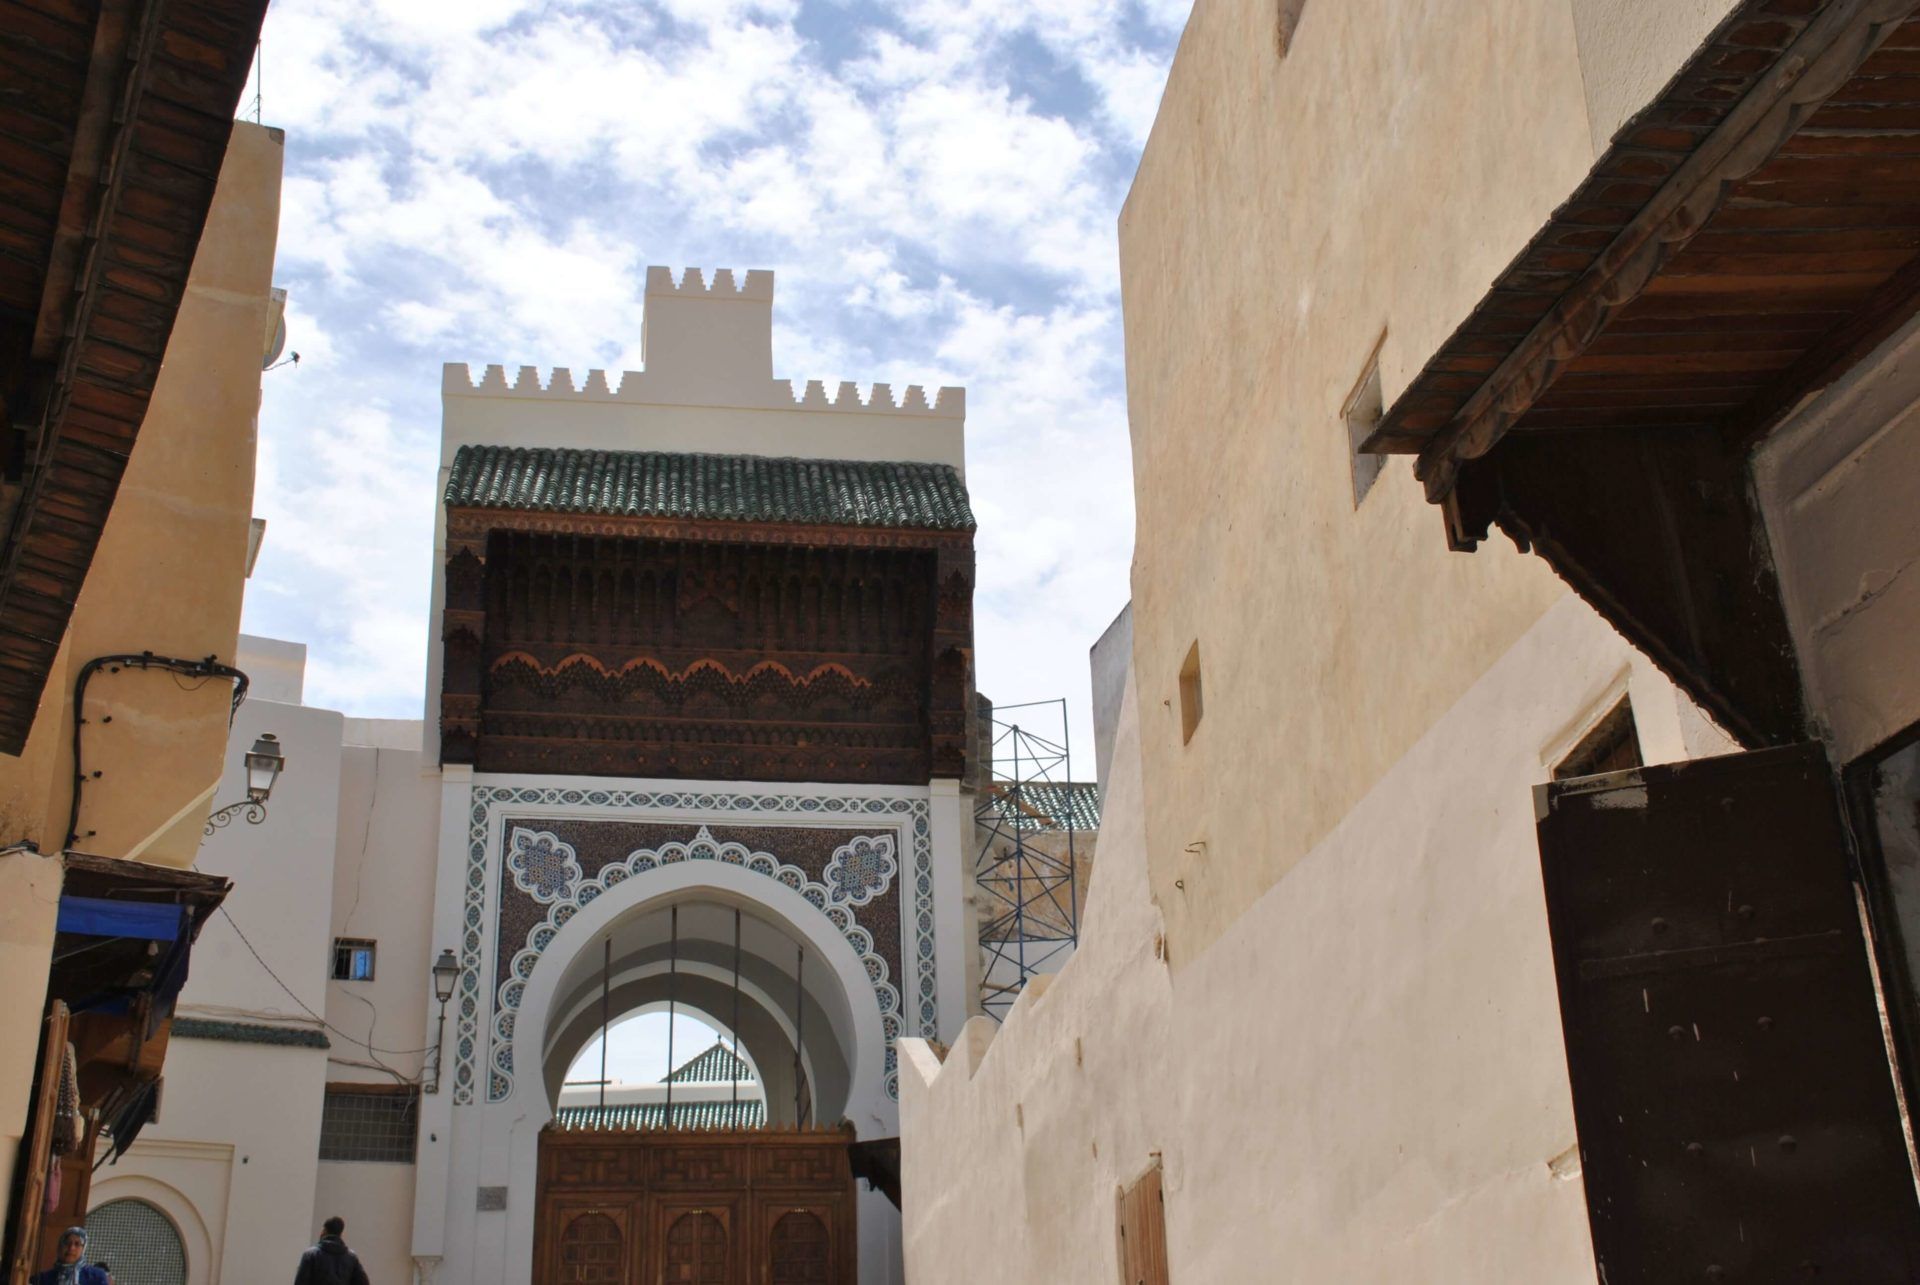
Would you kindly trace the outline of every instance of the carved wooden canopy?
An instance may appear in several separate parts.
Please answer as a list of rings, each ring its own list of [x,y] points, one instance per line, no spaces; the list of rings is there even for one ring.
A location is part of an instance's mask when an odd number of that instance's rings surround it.
[[[35,716],[42,691],[140,429],[204,226],[265,11],[267,0],[81,0],[51,4],[0,0],[0,447],[0,752],[19,753]]]
[[[1806,734],[1797,668],[1746,466],[1753,447],[1795,407],[1837,379],[1920,310],[1920,0],[1743,0],[1660,94],[1617,134],[1610,148],[1385,415],[1366,449],[1415,455],[1429,498],[1444,507],[1452,547],[1470,550],[1494,524],[1540,553],[1584,596],[1747,744],[1783,744]]]
[[[858,503],[867,524],[705,518],[698,503],[655,504],[651,513],[577,511],[612,504],[550,503],[554,491],[521,491],[512,498],[543,508],[474,506],[457,465],[449,491],[441,758],[487,771],[732,780],[910,783],[963,774],[971,674],[972,520],[963,503],[944,529],[873,525],[888,510],[883,498],[787,494],[788,510],[821,517]]]

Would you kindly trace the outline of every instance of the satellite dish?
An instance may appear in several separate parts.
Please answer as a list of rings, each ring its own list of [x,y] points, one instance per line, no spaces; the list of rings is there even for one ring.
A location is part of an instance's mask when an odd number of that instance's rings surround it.
[[[273,336],[263,360],[263,370],[271,367],[279,360],[287,341],[287,332],[284,314],[277,317]]]

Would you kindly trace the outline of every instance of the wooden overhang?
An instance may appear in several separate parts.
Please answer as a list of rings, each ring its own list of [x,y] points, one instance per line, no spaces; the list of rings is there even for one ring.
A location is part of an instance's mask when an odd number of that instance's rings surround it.
[[[0,435],[0,532],[0,752],[20,752],[146,411],[204,226],[265,11],[266,0],[0,0]]]
[[[1539,554],[1747,745],[1787,743],[1806,734],[1797,669],[1747,465],[1753,447],[1795,407],[1839,377],[1920,309],[1920,0],[1742,0],[1664,90],[1617,134],[1609,150],[1386,413],[1364,449],[1414,455],[1429,499],[1443,506],[1451,547],[1471,550],[1493,524]]]

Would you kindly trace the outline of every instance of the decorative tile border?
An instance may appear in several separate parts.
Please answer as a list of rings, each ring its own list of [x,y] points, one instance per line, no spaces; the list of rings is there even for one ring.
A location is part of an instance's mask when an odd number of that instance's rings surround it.
[[[697,813],[703,826],[739,823],[745,815],[787,814],[856,820],[862,817],[896,817],[909,824],[914,882],[916,1034],[930,1036],[937,1032],[932,853],[930,807],[927,799],[689,791],[655,791],[475,785],[470,816],[453,1105],[470,1105],[475,1101],[480,1040],[480,994],[491,816],[499,805],[579,806],[584,808]],[[743,863],[800,891],[852,943],[880,998],[886,1044],[886,1090],[897,1098],[897,1062],[894,1044],[904,1025],[898,994],[864,930],[852,925],[852,916],[842,903],[870,887],[869,899],[885,889],[872,883],[884,865],[873,852],[858,855],[867,872],[856,880],[836,869],[834,886],[811,883],[802,873],[764,854],[746,854],[772,862],[773,870]],[[489,1073],[487,1101],[502,1101],[512,1093],[512,1033],[520,992],[515,992],[511,1009],[503,1003],[497,1011],[493,1035],[506,1056],[496,1055]],[[557,892],[546,923],[534,927],[528,938],[556,929],[586,901],[575,899],[582,890],[599,885],[588,901],[610,884],[567,882],[559,884],[573,892]],[[632,874],[644,856],[658,865],[667,847],[693,848],[694,844],[664,845],[660,853],[638,852],[600,876],[625,867]],[[524,948],[516,956],[505,989],[526,980],[519,970]],[[527,831],[526,846],[538,847],[540,832]],[[723,859],[719,849],[741,845],[715,845],[711,859]],[[520,881],[527,869],[523,865],[510,876]]]

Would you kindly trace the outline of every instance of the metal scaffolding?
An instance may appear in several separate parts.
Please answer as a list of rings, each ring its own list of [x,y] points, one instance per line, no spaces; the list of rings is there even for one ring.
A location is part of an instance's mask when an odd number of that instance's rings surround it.
[[[1064,699],[993,708],[991,724],[991,779],[979,792],[974,821],[980,846],[976,864],[976,882],[983,905],[979,939],[982,953],[981,1004],[987,1014],[1001,1021],[1032,975],[1058,970],[1077,942],[1076,834],[1083,836],[1091,816],[1097,815],[1092,786],[1071,782],[1067,708]]]

